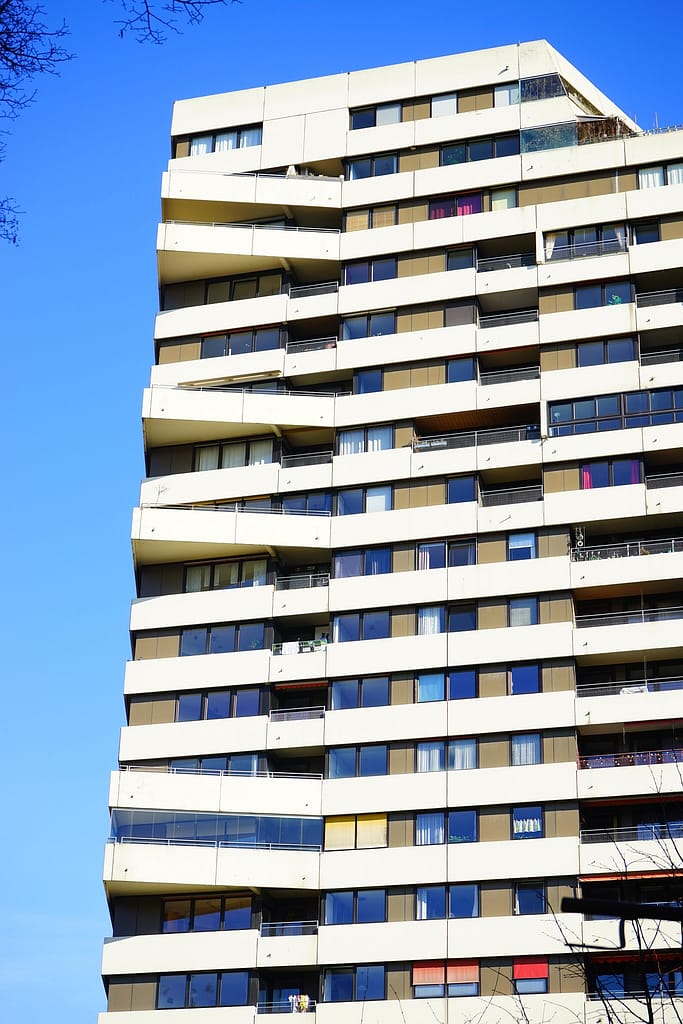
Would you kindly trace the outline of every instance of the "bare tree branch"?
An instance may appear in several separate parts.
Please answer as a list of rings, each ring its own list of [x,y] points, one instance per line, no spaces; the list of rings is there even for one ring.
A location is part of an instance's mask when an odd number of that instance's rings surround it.
[[[120,26],[119,33],[122,38],[127,33],[131,34],[140,42],[149,42],[161,45],[166,39],[169,32],[179,33],[183,30],[178,25],[195,25],[201,22],[208,8],[237,3],[241,0],[109,0],[119,4],[125,14],[124,18],[115,23]]]

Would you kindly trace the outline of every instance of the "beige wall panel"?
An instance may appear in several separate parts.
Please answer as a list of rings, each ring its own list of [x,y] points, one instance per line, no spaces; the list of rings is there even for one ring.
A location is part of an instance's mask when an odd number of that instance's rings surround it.
[[[483,536],[478,540],[477,551],[477,562],[480,564],[487,564],[506,561],[507,555],[507,546],[505,537],[488,536]]]
[[[397,922],[414,920],[414,894],[411,888],[407,887],[392,890],[387,895],[387,920],[390,922]],[[391,834],[391,824],[390,826],[390,836]]]
[[[414,431],[412,422],[396,423],[394,435],[394,446],[397,448],[410,446],[412,442]]]
[[[393,611],[391,614],[391,637],[403,637],[415,635],[415,611]]]
[[[479,741],[479,768],[490,768],[507,767],[509,764],[509,741],[507,737],[497,736],[482,736]]]
[[[408,200],[401,203],[398,210],[398,223],[401,224],[421,222],[427,219],[428,213],[428,203],[416,200],[412,201]]]
[[[477,629],[504,628],[507,624],[507,601],[500,599],[498,600],[488,600],[480,601],[477,610]]]
[[[112,979],[109,984],[108,990],[107,1007],[108,1012],[131,1011],[132,1005],[133,983],[119,981]]]
[[[392,559],[392,572],[398,572],[413,571],[415,568],[415,550],[414,545],[407,545],[394,548]]]
[[[542,598],[539,603],[539,619],[541,624],[572,621],[573,617],[573,605],[571,597],[567,595],[553,595],[546,598]]]
[[[683,217],[671,217],[662,219],[660,223],[660,236],[662,241],[679,239],[683,237]]]
[[[508,809],[494,810],[496,809],[487,810],[480,811],[479,818],[479,842],[498,841],[506,841],[510,839],[510,815]]]
[[[482,917],[508,917],[512,915],[513,892],[510,885],[503,883],[485,883],[480,886],[480,913]]]
[[[481,667],[479,674],[479,693],[481,697],[505,696],[507,693],[507,672],[498,668],[491,668]]]
[[[506,995],[514,995],[514,987],[512,979],[512,966],[504,965],[497,966],[492,964],[490,965],[482,965],[480,973],[480,990],[481,996]]]
[[[541,532],[538,538],[538,556],[542,558],[545,557],[555,557],[567,555],[569,547],[569,534],[567,528],[560,528],[556,529],[548,529]]]
[[[391,683],[391,695],[390,700],[392,705],[412,704],[414,697],[414,680],[412,675],[402,677],[394,674]]]
[[[553,692],[572,691],[575,687],[575,672],[573,660],[565,660],[555,663],[546,664],[542,666],[542,692]]]
[[[387,966],[386,979],[387,987],[386,992],[388,1000],[410,999],[412,995],[410,979],[410,969],[391,966]]]
[[[414,829],[413,816],[409,814],[403,815],[392,815],[389,820],[388,825],[388,847],[407,847],[413,845],[413,837]]]
[[[395,743],[390,746],[389,751],[389,775],[414,773],[414,744],[409,743],[401,744]]]

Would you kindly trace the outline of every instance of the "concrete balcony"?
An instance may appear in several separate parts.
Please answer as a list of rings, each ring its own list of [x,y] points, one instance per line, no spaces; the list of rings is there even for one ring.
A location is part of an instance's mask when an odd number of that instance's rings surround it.
[[[648,825],[621,827],[605,829],[582,830],[580,846],[580,873],[586,875],[606,875],[626,873],[680,870],[680,840],[682,833],[680,824],[671,824],[668,832],[666,826]]]
[[[256,209],[264,207],[264,215],[268,214],[273,206],[279,206],[341,209],[341,183],[339,178],[310,175],[278,175],[263,173],[212,173],[190,169],[185,170],[178,163],[171,163],[171,169],[162,175],[161,199],[169,209],[169,216],[180,216],[186,204],[201,202],[248,205],[253,204]]]
[[[577,656],[609,654],[616,660],[619,654],[634,653],[649,651],[665,652],[674,650],[680,646],[680,632],[683,619],[683,607],[673,607],[623,613],[619,612],[600,615],[577,616],[574,634],[574,652]]]
[[[665,750],[665,751],[606,755],[593,755],[579,759],[578,794],[580,799],[631,798],[638,796],[653,796],[666,793],[680,793],[683,761],[683,750]]]
[[[129,936],[105,940],[102,963],[102,974],[108,977],[130,974],[165,974],[173,972],[182,972],[253,968],[257,961],[258,932],[254,930],[202,932]]]

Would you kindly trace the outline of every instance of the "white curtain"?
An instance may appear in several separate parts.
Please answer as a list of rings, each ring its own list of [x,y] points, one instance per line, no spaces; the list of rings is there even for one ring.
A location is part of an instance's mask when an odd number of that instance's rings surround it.
[[[272,457],[273,443],[271,438],[264,439],[250,442],[249,457],[249,465],[258,465],[272,462]]]
[[[362,453],[364,449],[364,430],[346,430],[339,433],[339,455],[348,455]]]
[[[260,126],[248,129],[242,129],[240,133],[239,144],[239,148],[245,148],[253,146],[261,145],[262,137],[262,130]]]
[[[198,592],[210,589],[211,566],[207,565],[201,566],[188,566],[186,570],[186,575],[185,592]]]
[[[389,426],[383,426],[379,427],[369,427],[367,434],[367,451],[369,452],[386,450],[391,448],[393,443],[393,429]]]
[[[444,816],[442,812],[433,812],[429,813],[421,813],[416,816],[416,845],[422,845],[443,844],[445,840],[444,820]]]
[[[418,635],[434,635],[444,632],[444,623],[445,615],[443,606],[434,606],[432,607],[424,607],[418,609]]]
[[[366,495],[366,513],[386,511],[391,508],[391,488],[387,486],[381,487],[368,488]]]
[[[232,150],[237,147],[237,132],[233,131],[221,133],[216,135],[215,148],[215,152],[223,152]]]
[[[532,605],[531,601],[521,600],[510,600],[509,619],[510,626],[522,626],[531,624],[534,617]]]
[[[433,97],[431,105],[431,111],[432,117],[446,116],[457,113],[457,93],[451,93]]]
[[[432,742],[418,743],[417,748],[417,772],[427,772],[442,771],[444,767],[444,746],[442,742]]]
[[[494,90],[494,103],[495,107],[499,107],[513,105],[519,103],[520,96],[518,83],[507,84],[496,86]]]
[[[540,753],[541,753],[540,734],[524,734],[512,737],[512,765],[530,765],[539,764],[541,760]]]
[[[219,453],[219,445],[204,446],[198,450],[197,467],[198,471],[204,471],[218,469]]]
[[[517,194],[516,189],[498,189],[492,190],[491,197],[491,207],[492,211],[512,209],[517,208]]]
[[[639,188],[644,189],[658,187],[664,185],[664,171],[662,166],[657,166],[639,170]]]
[[[206,135],[204,136],[197,136],[191,139],[190,148],[190,156],[203,155],[210,153],[212,150],[212,135]]]
[[[513,835],[540,835],[542,828],[540,816],[535,815],[522,818],[513,818]]]
[[[455,740],[451,742],[451,769],[458,770],[475,769],[477,766],[477,744],[476,739],[472,738]]]
[[[239,468],[244,467],[246,459],[246,445],[243,443],[226,444],[223,448],[221,462],[222,468]]]
[[[669,164],[667,168],[667,174],[668,184],[683,184],[683,163],[677,163],[675,164]]]

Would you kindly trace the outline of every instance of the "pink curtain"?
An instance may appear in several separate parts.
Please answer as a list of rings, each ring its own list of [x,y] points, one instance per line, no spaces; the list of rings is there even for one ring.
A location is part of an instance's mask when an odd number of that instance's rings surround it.
[[[481,193],[457,197],[457,212],[459,216],[467,215],[482,212],[482,200]]]
[[[592,489],[592,475],[590,466],[583,466],[581,469],[581,485],[582,489]]]

